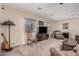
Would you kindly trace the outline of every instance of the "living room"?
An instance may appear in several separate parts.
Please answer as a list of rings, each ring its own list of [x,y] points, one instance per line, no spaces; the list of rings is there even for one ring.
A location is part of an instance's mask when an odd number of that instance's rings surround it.
[[[50,50],[50,48],[56,48],[60,49],[59,45],[62,45],[65,38],[66,39],[72,39],[69,41],[72,41],[76,39],[76,37],[79,37],[78,34],[79,36],[79,30],[78,32],[79,28],[78,26],[79,24],[79,13],[78,15],[79,11],[78,12],[79,8],[79,4],[77,3],[68,3],[70,4],[66,3],[41,3],[43,4],[39,3],[37,4],[33,3],[35,4],[29,3],[30,4],[24,3],[19,3],[21,4],[15,3],[1,3],[0,6],[0,24],[5,23],[3,22],[10,20],[8,21],[12,21],[15,25],[16,26],[11,26],[10,31],[11,32],[8,35],[8,26],[6,26],[0,25],[0,35],[2,32],[5,36],[7,41],[10,41],[10,43],[9,43],[12,48],[13,46],[13,49],[9,52],[7,52],[3,53],[2,51],[2,55],[23,55],[27,56],[29,55],[36,56],[34,55],[47,56],[45,55],[49,56],[51,55]],[[78,49],[79,47],[78,47],[73,50],[73,49],[69,51],[64,51],[63,50],[64,54],[69,55],[74,55],[78,54],[79,56],[78,51]],[[27,30],[31,30],[31,35],[32,33],[35,38],[36,36],[36,38],[33,39],[37,39],[36,42],[37,41],[35,44],[34,42],[32,43],[33,40],[28,40]],[[54,32],[53,34],[54,31],[58,31],[58,33],[62,33],[63,34],[63,35],[60,35],[56,37],[53,36]],[[44,38],[43,39],[46,39],[44,40],[42,40],[42,38],[41,38],[41,42],[39,39],[38,41],[41,31],[46,33],[47,34],[43,34],[40,36],[43,37],[44,35]],[[4,39],[1,35],[0,38],[0,50],[1,48],[1,44],[4,40]],[[18,53],[18,48],[21,48],[22,49],[27,51],[25,52],[26,51],[22,52],[21,49]],[[77,51],[77,53],[76,53],[72,51]],[[32,42],[30,43],[28,42],[30,41]],[[9,39],[9,35],[10,34],[10,37]],[[42,53],[39,52],[42,51]],[[65,36],[64,34],[63,33],[65,33]],[[36,35],[38,36],[37,38]],[[77,42],[78,44],[78,39]],[[30,23],[29,21],[30,19]],[[1,53],[1,49],[0,51]],[[44,30],[46,31],[43,31]],[[28,46],[27,44],[28,43]],[[38,52],[35,52],[36,51]]]

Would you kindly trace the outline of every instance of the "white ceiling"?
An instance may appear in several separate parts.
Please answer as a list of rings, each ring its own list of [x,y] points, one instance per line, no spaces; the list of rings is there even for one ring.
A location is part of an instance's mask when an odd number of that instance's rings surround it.
[[[56,20],[61,20],[67,18],[75,17],[79,17],[79,3],[64,3],[61,5],[58,3],[5,3],[7,4],[4,3],[5,8],[6,7],[10,7],[15,8],[22,11],[27,12],[29,12],[35,15],[41,16],[47,18],[47,19]],[[40,10],[38,10],[38,8],[43,8]],[[52,14],[54,15],[51,15]]]

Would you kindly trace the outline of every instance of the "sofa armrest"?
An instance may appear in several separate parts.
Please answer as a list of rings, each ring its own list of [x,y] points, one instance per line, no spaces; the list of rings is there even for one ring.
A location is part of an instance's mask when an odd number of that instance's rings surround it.
[[[61,51],[54,48],[50,48],[50,52],[51,56],[64,56],[64,55]]]

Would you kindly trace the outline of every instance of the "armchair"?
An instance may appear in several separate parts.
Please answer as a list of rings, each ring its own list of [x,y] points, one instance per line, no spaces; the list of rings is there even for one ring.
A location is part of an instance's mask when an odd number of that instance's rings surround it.
[[[51,36],[57,39],[64,39],[64,37],[60,31],[58,30],[55,31],[54,30]]]

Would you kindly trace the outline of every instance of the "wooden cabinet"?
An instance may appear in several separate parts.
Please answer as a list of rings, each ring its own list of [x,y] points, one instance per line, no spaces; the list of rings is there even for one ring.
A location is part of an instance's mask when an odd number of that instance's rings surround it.
[[[50,34],[45,33],[41,33],[40,35],[39,32],[36,36],[36,37],[38,40],[39,41],[45,40],[48,39],[49,35]]]

